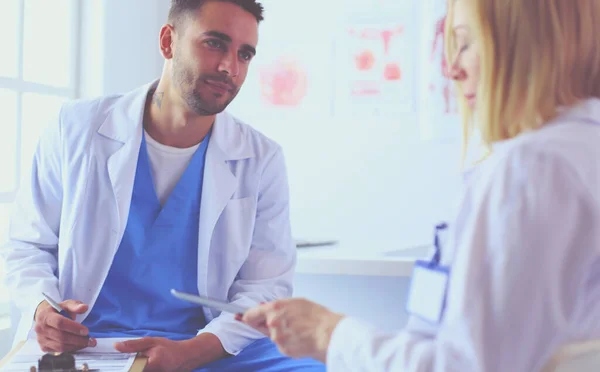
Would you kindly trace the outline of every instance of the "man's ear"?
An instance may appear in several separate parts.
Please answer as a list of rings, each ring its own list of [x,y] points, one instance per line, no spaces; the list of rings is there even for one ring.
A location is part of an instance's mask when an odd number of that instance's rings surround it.
[[[159,36],[159,47],[161,53],[165,59],[173,59],[173,45],[177,35],[175,30],[173,26],[169,24],[165,24],[161,28]]]

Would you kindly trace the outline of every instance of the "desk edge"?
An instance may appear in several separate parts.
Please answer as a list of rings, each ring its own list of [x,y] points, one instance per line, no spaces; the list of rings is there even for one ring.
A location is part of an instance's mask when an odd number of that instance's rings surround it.
[[[414,264],[414,260],[364,260],[358,259],[352,260],[328,258],[314,258],[313,257],[299,259],[296,265],[295,274],[322,275],[351,276],[370,276],[393,277],[402,277],[407,278],[411,276]]]

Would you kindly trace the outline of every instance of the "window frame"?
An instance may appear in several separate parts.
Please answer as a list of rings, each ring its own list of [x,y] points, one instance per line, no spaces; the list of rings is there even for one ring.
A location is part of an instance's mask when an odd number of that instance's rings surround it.
[[[70,63],[71,68],[70,83],[68,87],[58,87],[24,80],[24,51],[25,15],[25,0],[11,0],[18,1],[17,34],[17,77],[12,77],[0,76],[0,88],[9,90],[17,94],[16,120],[17,130],[16,140],[15,173],[15,184],[13,190],[6,192],[0,192],[0,204],[13,203],[20,186],[22,172],[21,165],[22,137],[23,137],[22,128],[22,109],[23,95],[27,93],[36,93],[44,95],[49,95],[65,97],[68,99],[76,99],[79,95],[79,88],[81,64],[81,43],[82,21],[81,23],[82,6],[81,2],[77,0],[68,0],[71,10],[71,29],[70,36],[72,40],[70,54],[71,54]]]
[[[13,159],[16,163],[14,176],[15,182],[13,190],[6,192],[0,192],[0,205],[9,207],[14,202],[21,183],[23,170],[21,166],[23,135],[23,96],[28,93],[64,97],[68,99],[77,99],[80,94],[80,84],[82,40],[82,2],[78,0],[68,0],[71,11],[71,23],[70,36],[71,40],[70,59],[70,83],[68,87],[59,87],[24,80],[24,57],[25,15],[25,0],[11,0],[18,1],[17,26],[17,77],[0,76],[0,88],[15,92],[17,96],[16,119],[16,153]],[[8,315],[10,311],[10,298],[0,298],[0,317]],[[1,276],[0,281],[4,281]]]

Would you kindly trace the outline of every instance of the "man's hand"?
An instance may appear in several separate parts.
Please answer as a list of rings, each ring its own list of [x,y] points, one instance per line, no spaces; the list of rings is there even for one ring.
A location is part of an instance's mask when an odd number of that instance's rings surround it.
[[[81,324],[74,321],[76,315],[87,312],[88,306],[79,301],[72,300],[67,300],[59,304],[70,314],[72,319],[71,320],[59,314],[45,301],[39,304],[34,317],[35,325],[34,329],[37,334],[37,340],[42,351],[47,352],[69,352],[96,346],[96,340],[88,337],[89,331],[86,327]]]
[[[137,353],[148,358],[148,362],[144,371],[179,371],[183,372],[195,370],[203,365],[225,357],[227,355],[223,349],[221,344],[217,337],[209,333],[204,333],[192,339],[184,341],[172,341],[164,338],[150,337],[116,343],[115,346],[116,350],[123,353]]]

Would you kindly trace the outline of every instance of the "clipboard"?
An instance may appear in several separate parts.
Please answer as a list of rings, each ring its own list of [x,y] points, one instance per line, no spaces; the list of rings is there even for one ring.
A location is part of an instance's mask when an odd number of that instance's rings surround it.
[[[143,372],[144,369],[147,363],[147,358],[140,356],[136,356],[135,360],[132,366],[129,371],[132,372]],[[0,361],[0,368],[4,367],[13,356],[22,348],[26,341],[22,341],[1,360]],[[89,366],[92,368],[94,366]],[[26,372],[28,371],[23,371]]]

